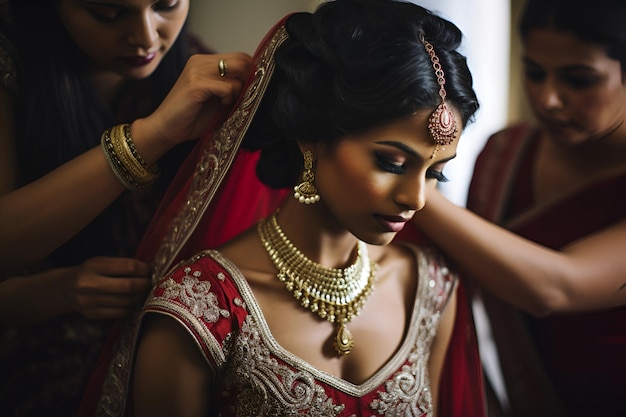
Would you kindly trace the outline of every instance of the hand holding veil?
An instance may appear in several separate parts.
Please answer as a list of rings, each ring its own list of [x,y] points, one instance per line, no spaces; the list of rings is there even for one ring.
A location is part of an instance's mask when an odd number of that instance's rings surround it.
[[[254,67],[238,100],[229,113],[217,119],[215,126],[210,127],[196,145],[174,179],[163,199],[138,249],[136,257],[153,263],[152,281],[153,285],[179,260],[184,259],[200,249],[217,246],[254,224],[258,219],[271,213],[280,203],[287,191],[271,189],[257,179],[255,171],[259,153],[240,149],[240,145],[260,103],[273,71],[274,65],[273,56],[276,49],[287,37],[284,27],[285,17],[274,27],[260,44],[254,57]],[[84,396],[78,416],[120,416],[129,415],[131,407],[126,404],[132,366],[132,356],[137,334],[139,312],[131,317],[118,321],[112,330],[107,344],[102,352]]]

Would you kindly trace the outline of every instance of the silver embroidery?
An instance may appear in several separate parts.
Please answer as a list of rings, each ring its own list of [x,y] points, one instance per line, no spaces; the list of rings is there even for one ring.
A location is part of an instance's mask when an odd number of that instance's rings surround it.
[[[441,315],[455,282],[454,276],[441,260],[425,253],[426,256],[418,256],[420,273],[427,272],[425,277],[420,280],[421,289],[418,293],[419,301],[419,330],[416,337],[414,346],[408,358],[409,364],[404,367],[385,383],[386,392],[379,392],[378,398],[370,404],[371,409],[376,411],[378,415],[389,417],[401,416],[406,417],[432,415],[432,394],[430,388],[430,379],[428,373],[428,364],[432,342],[436,334]]]
[[[314,374],[305,367],[292,368],[277,360],[276,354],[263,338],[265,327],[256,322],[254,314],[250,314],[246,318],[238,335],[234,338],[227,355],[229,363],[225,370],[222,398],[227,398],[234,393],[238,397],[233,402],[237,408],[229,411],[238,416],[272,416],[276,415],[337,416],[344,412],[345,405],[336,404],[327,395]],[[431,346],[437,330],[443,309],[455,282],[454,275],[446,268],[439,267],[431,256],[418,256],[421,279],[416,302],[417,314],[413,324],[419,328],[414,334],[411,349],[406,358],[406,364],[392,374],[377,389],[377,397],[369,405],[373,415],[389,417],[431,416],[433,408],[428,367]]]
[[[434,258],[418,254],[420,281],[412,324],[414,329],[406,356],[393,359],[406,362],[403,366],[397,368],[368,389],[357,394],[350,394],[345,389],[347,385],[343,381],[325,378],[296,358],[283,355],[268,344],[269,330],[259,314],[250,312],[245,318],[239,331],[227,335],[222,346],[224,361],[217,372],[222,377],[215,400],[233,405],[221,410],[228,415],[247,416],[295,416],[332,417],[347,412],[353,417],[354,410],[347,410],[345,405],[336,403],[327,395],[323,383],[331,389],[360,397],[371,393],[378,396],[369,405],[372,416],[399,417],[432,416],[432,398],[428,373],[428,364],[431,346],[445,305],[455,284],[455,275],[445,268],[440,268]],[[203,287],[199,281],[200,275],[191,268],[185,270],[185,279],[190,282],[167,286],[170,294],[193,293],[202,294],[202,300],[211,287]],[[242,297],[235,296],[232,300],[233,304],[247,303],[257,312],[257,305],[242,276],[214,252],[210,251],[217,260],[222,259],[222,264],[238,284]],[[435,282],[434,286],[429,285],[429,280]]]
[[[228,310],[220,308],[218,300],[215,294],[210,291],[211,285],[208,281],[200,281],[201,273],[197,270],[190,275],[191,269],[189,266],[184,268],[185,275],[179,285],[171,277],[165,281],[158,287],[164,289],[163,297],[170,299],[177,299],[188,307],[188,310],[196,317],[201,318],[210,323],[215,323],[221,317],[227,318],[231,315]]]
[[[246,307],[245,303],[241,298],[237,297],[235,297],[233,301],[234,305],[245,309]]]
[[[251,315],[248,315],[242,325],[241,333],[233,347],[232,365],[225,377],[224,384],[225,388],[234,388],[238,395],[236,403],[237,407],[235,415],[240,416],[298,416],[329,417],[336,416],[344,409],[344,405],[336,405],[326,394],[322,386],[317,384],[313,375],[305,371],[295,370],[279,362],[273,357],[270,349],[263,341],[258,328]]]
[[[224,347],[228,364],[223,369],[224,378],[217,398],[234,405],[222,411],[238,416],[268,416],[272,415],[301,416],[338,416],[347,411],[354,417],[353,410],[345,410],[345,405],[335,403],[326,394],[322,384],[327,383],[330,389],[358,397],[373,393],[378,396],[369,405],[373,416],[397,417],[432,416],[432,397],[428,367],[431,346],[437,331],[443,309],[455,284],[456,276],[446,268],[439,265],[441,261],[417,250],[420,280],[415,306],[416,310],[412,322],[414,327],[406,356],[393,359],[404,364],[372,386],[369,382],[354,392],[350,385],[342,380],[324,377],[299,360],[274,350],[273,344],[268,342],[269,330],[259,314],[254,298],[245,285],[241,287],[243,299],[253,307],[238,333],[232,335],[231,343]],[[227,268],[235,281],[246,281],[235,268]]]
[[[134,345],[134,336],[138,327],[138,323],[137,316],[133,314],[133,318],[123,322],[124,329],[120,332],[121,336],[116,342],[115,352],[109,367],[107,376],[103,383],[102,394],[97,404],[95,412],[95,417],[119,417],[123,415],[126,403],[127,388],[126,381],[128,381],[130,371],[132,366],[131,361],[131,351]]]

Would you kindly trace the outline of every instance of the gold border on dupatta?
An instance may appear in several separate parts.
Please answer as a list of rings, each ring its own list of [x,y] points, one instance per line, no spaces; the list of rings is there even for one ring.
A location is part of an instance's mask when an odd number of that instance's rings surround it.
[[[246,89],[240,103],[207,144],[194,171],[192,184],[188,192],[187,199],[173,220],[155,256],[152,283],[155,284],[168,268],[189,238],[209,205],[228,171],[266,90],[274,70],[274,62],[273,57],[276,50],[288,37],[285,27],[281,26],[272,37],[265,48],[257,58],[255,70],[253,78]],[[97,404],[95,413],[96,417],[122,417],[125,413],[132,363],[132,357],[137,342],[136,338],[139,325],[138,314],[129,319],[125,320],[121,337],[117,341],[104,381],[102,394]]]
[[[276,49],[287,39],[287,33],[284,27],[279,28],[258,60],[253,80],[245,92],[241,103],[218,131],[203,152],[200,161],[196,166],[193,176],[193,182],[188,194],[187,200],[173,220],[156,254],[154,261],[154,270],[152,278],[153,286],[166,271],[189,238],[211,202],[221,183],[229,169],[246,132],[261,101],[274,69],[274,62],[273,57]]]

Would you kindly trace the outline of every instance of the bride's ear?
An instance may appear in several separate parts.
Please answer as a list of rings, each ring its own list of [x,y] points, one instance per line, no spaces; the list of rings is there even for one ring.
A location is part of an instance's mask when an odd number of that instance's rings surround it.
[[[304,152],[308,149],[310,149],[311,144],[309,143],[304,142],[300,141],[297,141],[297,144],[301,154],[304,155]]]
[[[297,144],[301,154],[304,155],[307,150],[311,151],[313,155],[314,160],[318,158],[317,157],[320,151],[320,146],[323,144],[320,142],[309,142],[297,141]]]

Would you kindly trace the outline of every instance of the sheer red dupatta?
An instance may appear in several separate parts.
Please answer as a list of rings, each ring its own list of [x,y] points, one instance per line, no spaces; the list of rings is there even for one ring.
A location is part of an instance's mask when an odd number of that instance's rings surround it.
[[[255,66],[247,81],[237,102],[228,112],[219,117],[198,142],[177,174],[159,206],[136,254],[137,258],[153,263],[152,280],[153,284],[179,261],[200,250],[215,247],[249,227],[274,210],[289,190],[273,190],[258,181],[255,171],[259,153],[240,149],[240,145],[261,101],[274,69],[273,53],[288,36],[283,24],[287,16],[276,24],[260,44],[254,57]],[[86,389],[78,416],[82,417],[105,416],[132,416],[130,376],[139,323],[139,313],[117,322],[111,332]]]

